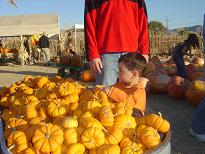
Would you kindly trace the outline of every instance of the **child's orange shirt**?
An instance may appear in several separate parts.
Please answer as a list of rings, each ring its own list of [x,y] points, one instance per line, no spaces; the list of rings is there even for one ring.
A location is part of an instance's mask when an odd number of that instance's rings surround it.
[[[114,100],[114,101],[119,102],[125,101],[130,103],[133,107],[134,108],[141,110],[139,111],[144,111],[146,106],[146,92],[144,87],[140,83],[137,85],[130,88],[126,88],[123,83],[116,83],[116,84],[112,86],[108,94],[108,98],[109,97]]]

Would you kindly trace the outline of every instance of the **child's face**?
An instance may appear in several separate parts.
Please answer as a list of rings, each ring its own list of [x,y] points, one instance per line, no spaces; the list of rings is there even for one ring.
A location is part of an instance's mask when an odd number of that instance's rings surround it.
[[[125,64],[123,62],[119,62],[121,63],[118,63],[118,70],[119,68],[118,76],[119,82],[125,83],[129,83],[132,82],[133,79],[137,77],[138,77],[138,73],[135,72],[137,71],[129,71]]]

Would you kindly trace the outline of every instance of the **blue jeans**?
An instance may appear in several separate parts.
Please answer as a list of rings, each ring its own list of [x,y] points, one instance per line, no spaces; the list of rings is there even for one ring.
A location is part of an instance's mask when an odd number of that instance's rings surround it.
[[[187,75],[184,61],[183,56],[184,55],[180,55],[174,54],[173,57],[173,61],[175,62],[177,69],[177,75],[183,78],[187,78]]]
[[[196,112],[194,114],[192,122],[192,126],[191,126],[193,131],[198,134],[205,134],[205,98],[204,98],[197,108]]]
[[[110,53],[108,54],[103,54],[101,55],[101,59],[103,67],[102,72],[101,74],[97,74],[96,76],[97,80],[96,78],[96,83],[97,85],[110,86],[116,83],[117,82],[118,74],[118,61],[121,56],[122,55],[125,53]]]

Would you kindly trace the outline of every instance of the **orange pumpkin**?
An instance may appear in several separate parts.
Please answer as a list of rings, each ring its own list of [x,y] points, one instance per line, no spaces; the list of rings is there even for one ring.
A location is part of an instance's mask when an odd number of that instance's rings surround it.
[[[173,77],[171,78],[169,83],[168,86],[168,95],[174,98],[184,98],[185,96],[185,91],[188,87],[188,81],[184,81],[187,80],[178,76]]]
[[[204,72],[200,72],[199,71],[195,72],[188,74],[188,79],[191,81],[195,80],[199,78],[204,77]]]
[[[203,67],[204,65],[204,59],[199,57],[194,57],[196,58],[193,58],[192,62],[195,66],[199,67]]]
[[[82,81],[87,82],[95,82],[96,78],[92,71],[90,70],[85,70],[81,73],[80,77]]]
[[[4,48],[3,51],[3,53],[9,53],[10,51],[10,49],[6,48]]]
[[[149,78],[150,84],[150,92],[153,93],[167,93],[168,88],[168,84],[170,80],[170,77],[167,75],[153,75]]]
[[[189,104],[196,106],[198,106],[205,96],[205,95],[204,91],[197,90],[195,89],[189,88],[187,91],[186,89],[185,96]]]
[[[186,65],[185,69],[186,68],[187,75],[189,76],[189,74],[191,74],[195,72],[196,72],[196,66],[195,68],[194,64],[188,64],[190,65]]]

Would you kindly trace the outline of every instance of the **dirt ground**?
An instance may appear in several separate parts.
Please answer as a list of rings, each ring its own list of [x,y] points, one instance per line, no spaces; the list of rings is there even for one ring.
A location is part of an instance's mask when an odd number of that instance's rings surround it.
[[[156,112],[161,112],[163,116],[171,122],[172,134],[171,140],[172,152],[174,154],[205,154],[205,143],[201,143],[191,136],[190,136],[188,131],[190,127],[191,123],[192,115],[196,108],[192,106],[191,106],[184,100],[177,100],[173,99],[166,95],[150,95],[149,93],[148,98],[147,105],[147,109],[148,111],[158,113]],[[22,66],[10,65],[8,66],[0,66],[0,87],[4,86],[8,86],[15,82],[16,81],[23,79],[24,76],[28,75],[32,75],[36,76],[39,75],[52,76],[56,75],[58,68],[53,67],[33,66]]]

